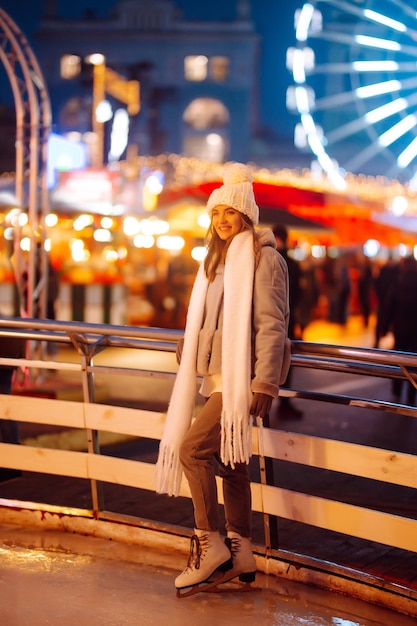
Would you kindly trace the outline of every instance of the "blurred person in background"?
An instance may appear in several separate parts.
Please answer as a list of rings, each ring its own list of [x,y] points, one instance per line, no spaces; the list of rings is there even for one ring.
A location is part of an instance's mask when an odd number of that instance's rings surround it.
[[[320,290],[314,261],[311,256],[300,263],[301,272],[300,285],[300,291],[301,293],[297,313],[297,321],[299,325],[300,337],[302,340],[304,331],[316,314],[316,309],[319,302]]]
[[[375,342],[374,347],[378,349],[383,334],[383,330],[382,326],[386,317],[386,309],[390,293],[397,280],[399,269],[399,264],[395,260],[391,254],[390,254],[385,264],[380,269],[378,274],[375,279],[375,291],[377,302],[375,337]]]
[[[393,284],[387,296],[386,304],[383,317],[381,319],[381,332],[383,337],[391,330],[394,337],[394,350],[417,353],[417,260],[412,256],[407,256],[400,261],[397,279]],[[410,382],[399,379],[394,379],[392,385],[393,394],[396,402],[400,403],[402,394],[403,382],[406,382],[406,396],[407,404],[414,407],[416,396],[416,389]]]
[[[302,293],[301,284],[301,269],[299,263],[288,254],[288,231],[285,225],[281,224],[277,224],[273,229],[277,249],[285,260],[288,268],[289,282],[289,304],[290,312],[288,328],[288,337],[292,340],[301,338],[297,334],[296,330],[298,322],[297,315]],[[302,417],[303,413],[299,408],[295,407],[289,398],[280,396],[278,401],[277,416],[282,419],[298,419]],[[287,378],[283,384],[283,387],[291,387],[292,375],[292,367],[290,367]]]
[[[370,260],[366,255],[362,255],[359,259],[358,266],[358,298],[360,311],[363,321],[364,327],[368,329],[370,316],[372,309],[372,302],[374,281],[372,264]]]
[[[341,257],[335,258],[326,255],[321,267],[321,283],[324,295],[327,301],[328,311],[327,317],[329,322],[338,324],[344,326],[347,322],[349,310],[349,305],[351,289],[351,284],[348,265],[345,259]]]

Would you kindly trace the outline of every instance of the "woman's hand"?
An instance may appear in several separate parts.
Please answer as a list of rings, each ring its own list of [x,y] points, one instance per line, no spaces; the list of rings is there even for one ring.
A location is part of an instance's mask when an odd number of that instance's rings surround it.
[[[254,392],[250,410],[250,414],[255,417],[259,417],[262,419],[269,415],[270,410],[273,398],[267,394],[259,393],[255,393]]]

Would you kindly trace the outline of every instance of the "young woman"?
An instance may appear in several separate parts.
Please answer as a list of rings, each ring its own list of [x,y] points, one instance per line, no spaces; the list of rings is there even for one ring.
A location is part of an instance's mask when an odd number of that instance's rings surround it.
[[[251,171],[243,164],[235,163],[225,168],[223,185],[212,192],[206,206],[212,221],[208,233],[207,255],[197,274],[189,305],[183,347],[179,346],[177,354],[180,364],[172,394],[157,464],[157,492],[178,495],[183,470],[188,481],[194,508],[195,526],[187,568],[174,580],[178,591],[210,582],[221,570],[223,582],[239,576],[240,580],[251,582],[255,577],[255,562],[251,548],[251,496],[248,466],[251,454],[251,431],[253,418],[267,416],[271,406],[288,371],[289,358],[287,334],[289,313],[288,300],[288,273],[285,261],[277,251],[273,233],[268,229],[254,231],[260,215],[254,196]],[[216,461],[222,478],[227,537],[225,541],[220,536],[215,468]],[[197,417],[192,421],[195,400],[197,374],[204,378],[199,392],[207,399]]]

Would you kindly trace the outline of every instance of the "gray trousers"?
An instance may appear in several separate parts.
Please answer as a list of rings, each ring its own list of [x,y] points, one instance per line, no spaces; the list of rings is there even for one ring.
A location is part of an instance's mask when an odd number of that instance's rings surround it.
[[[236,464],[234,469],[223,464],[220,460],[220,445],[221,435],[220,424],[222,405],[222,393],[214,393],[208,399],[191,426],[185,437],[180,450],[180,460],[190,488],[194,509],[195,527],[200,530],[215,531],[219,530],[219,510],[216,480],[216,462],[219,474],[222,478],[224,504],[226,524],[226,530],[236,532],[244,537],[251,538],[251,495],[248,465],[244,463]]]

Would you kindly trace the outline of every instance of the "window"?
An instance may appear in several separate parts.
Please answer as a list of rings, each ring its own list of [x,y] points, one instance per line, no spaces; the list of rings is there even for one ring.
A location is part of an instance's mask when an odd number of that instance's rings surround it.
[[[219,128],[223,128],[227,126],[229,122],[229,113],[223,103],[218,100],[211,98],[197,98],[189,104],[184,113],[183,118],[184,122],[190,127],[196,130],[202,130]]]
[[[183,116],[183,121],[185,125],[183,139],[183,151],[184,155],[208,160],[214,162],[220,162],[226,159],[228,151],[228,127],[230,120],[229,112],[222,102],[213,98],[197,98],[191,102],[185,110]]]
[[[198,55],[194,56],[188,56],[185,58],[184,65],[185,79],[189,81],[203,81],[209,79],[215,82],[223,82],[229,77],[229,58],[222,56],[215,56],[208,58],[203,55]]]
[[[187,56],[184,63],[185,79],[191,81],[203,81],[207,78],[208,64],[208,58],[202,55],[197,56]]]
[[[220,56],[210,57],[209,64],[209,72],[210,78],[214,81],[219,82],[223,82],[228,79],[229,73],[229,59],[226,57]]]
[[[81,60],[80,56],[73,54],[67,54],[62,56],[60,62],[60,74],[61,78],[69,80],[74,78],[80,74],[81,70]]]

